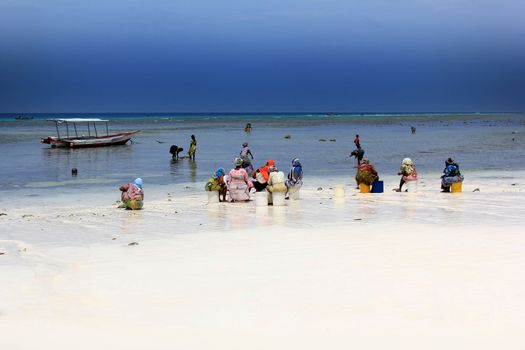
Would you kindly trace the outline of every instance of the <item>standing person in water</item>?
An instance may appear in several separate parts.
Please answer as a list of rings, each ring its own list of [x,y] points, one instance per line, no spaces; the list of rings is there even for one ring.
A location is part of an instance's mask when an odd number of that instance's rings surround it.
[[[355,136],[354,143],[357,149],[361,149],[360,141],[359,136],[357,133]]]
[[[191,139],[189,148],[188,153],[190,160],[195,160],[195,155],[197,146],[197,142],[195,136],[196,135],[191,135]]]
[[[247,123],[244,129],[244,130],[246,133],[250,133],[252,129],[251,123]]]

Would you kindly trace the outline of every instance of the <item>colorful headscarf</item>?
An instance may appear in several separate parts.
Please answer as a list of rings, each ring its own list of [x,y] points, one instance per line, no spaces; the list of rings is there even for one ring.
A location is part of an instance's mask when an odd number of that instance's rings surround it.
[[[412,164],[412,160],[409,158],[404,158],[402,162],[403,165],[410,165]]]
[[[225,175],[225,172],[223,168],[218,168],[215,173],[215,178],[218,178]]]
[[[234,160],[235,167],[241,167],[243,163],[243,160],[240,158],[235,158],[235,162]]]
[[[134,185],[139,188],[142,189],[143,181],[141,178],[136,178],[134,181]]]

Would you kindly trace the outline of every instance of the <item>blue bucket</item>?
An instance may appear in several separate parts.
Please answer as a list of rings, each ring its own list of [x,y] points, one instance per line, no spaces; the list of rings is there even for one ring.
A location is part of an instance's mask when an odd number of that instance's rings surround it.
[[[384,188],[383,181],[377,181],[372,184],[372,188],[371,192],[374,193],[382,193],[384,192]]]

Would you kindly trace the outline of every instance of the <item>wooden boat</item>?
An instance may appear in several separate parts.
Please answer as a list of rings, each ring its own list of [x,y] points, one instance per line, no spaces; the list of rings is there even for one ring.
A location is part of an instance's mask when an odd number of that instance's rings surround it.
[[[95,147],[119,145],[124,145],[140,130],[111,134],[110,135],[108,126],[109,120],[94,118],[89,119],[85,118],[71,118],[67,119],[47,119],[56,123],[57,136],[50,136],[41,139],[41,143],[49,144],[54,148],[59,147],[74,148]],[[100,134],[96,126],[101,123],[105,123],[105,135]],[[87,126],[87,135],[79,133],[79,128],[76,127],[79,125]],[[62,126],[62,136],[60,130],[59,126]],[[65,136],[64,133],[64,126],[65,128]],[[73,133],[74,130],[74,135],[69,135]]]

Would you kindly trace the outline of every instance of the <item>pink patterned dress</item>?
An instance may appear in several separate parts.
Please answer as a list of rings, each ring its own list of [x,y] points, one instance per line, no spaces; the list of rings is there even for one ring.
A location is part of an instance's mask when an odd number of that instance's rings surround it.
[[[253,186],[246,171],[242,168],[237,169],[233,169],[229,172],[228,181],[228,188],[230,197],[232,201],[246,201],[250,199],[249,192],[250,188]]]

